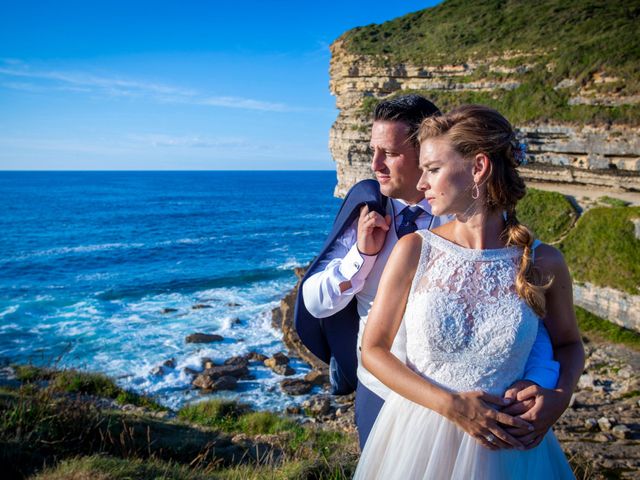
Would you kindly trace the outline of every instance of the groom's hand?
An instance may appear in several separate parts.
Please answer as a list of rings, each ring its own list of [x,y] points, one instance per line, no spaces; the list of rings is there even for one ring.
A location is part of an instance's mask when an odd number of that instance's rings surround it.
[[[358,221],[357,242],[357,247],[360,253],[366,255],[377,255],[383,247],[391,222],[391,218],[388,214],[384,217],[375,211],[370,211],[367,205],[361,207],[360,216]]]
[[[513,416],[521,415],[529,410],[534,406],[534,401],[528,397],[525,401],[518,401],[517,396],[519,392],[531,386],[537,385],[535,383],[527,380],[519,380],[512,384],[504,393],[504,398],[508,399],[512,402],[508,406],[502,409],[503,412]]]
[[[505,392],[505,396],[516,400],[502,411],[518,417],[531,423],[534,427],[533,432],[522,429],[507,428],[508,433],[517,438],[529,449],[538,445],[542,440],[548,431],[564,412],[569,404],[570,396],[565,392],[558,389],[545,389],[532,382],[526,381],[518,381]],[[525,409],[520,413],[515,413]]]

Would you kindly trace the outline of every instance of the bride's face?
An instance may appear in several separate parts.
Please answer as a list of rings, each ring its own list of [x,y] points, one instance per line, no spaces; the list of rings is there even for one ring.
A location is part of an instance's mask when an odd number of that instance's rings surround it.
[[[420,146],[419,164],[422,174],[417,185],[418,190],[422,191],[431,208],[434,215],[456,214],[465,212],[473,201],[471,194],[473,185],[472,162],[466,160],[452,148],[448,139],[444,136],[425,140]]]

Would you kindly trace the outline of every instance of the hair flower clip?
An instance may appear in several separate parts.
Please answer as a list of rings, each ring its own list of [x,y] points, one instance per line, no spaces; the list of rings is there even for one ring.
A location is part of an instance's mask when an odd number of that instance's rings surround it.
[[[525,143],[519,143],[515,149],[514,151],[514,155],[516,162],[518,166],[522,166],[527,165],[528,161],[526,152],[527,150],[527,144]]]

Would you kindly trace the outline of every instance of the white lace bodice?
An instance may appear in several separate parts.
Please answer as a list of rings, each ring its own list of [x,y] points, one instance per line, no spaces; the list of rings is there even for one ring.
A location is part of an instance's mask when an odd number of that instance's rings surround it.
[[[456,391],[482,390],[495,394],[502,394],[509,385],[522,376],[526,362],[537,333],[538,318],[529,306],[516,294],[514,284],[522,250],[516,247],[510,247],[492,250],[474,250],[459,246],[427,230],[419,230],[423,243],[419,263],[411,289],[404,317],[407,335],[407,365],[418,373],[443,387]]]

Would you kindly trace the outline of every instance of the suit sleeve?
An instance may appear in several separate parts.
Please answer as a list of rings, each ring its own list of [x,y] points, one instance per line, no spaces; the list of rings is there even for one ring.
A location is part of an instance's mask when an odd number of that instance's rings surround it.
[[[538,332],[533,346],[526,363],[525,368],[524,379],[529,380],[544,388],[551,389],[555,388],[559,377],[560,369],[560,364],[553,357],[553,350],[549,334],[543,322],[539,321]]]
[[[347,306],[355,294],[361,291],[377,257],[364,255],[359,252],[356,245],[357,223],[357,218],[333,244],[316,265],[314,271],[305,281],[302,286],[304,305],[311,314],[318,318],[323,318],[333,315]],[[343,292],[340,291],[340,284],[347,281],[351,282],[351,287]]]

